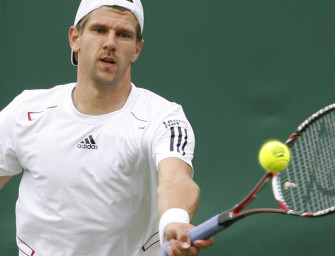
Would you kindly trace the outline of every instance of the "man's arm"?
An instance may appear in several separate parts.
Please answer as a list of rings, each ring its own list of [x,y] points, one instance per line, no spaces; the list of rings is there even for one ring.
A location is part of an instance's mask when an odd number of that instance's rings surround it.
[[[177,158],[168,158],[159,162],[159,182],[158,193],[159,203],[158,207],[159,215],[160,216],[167,210],[171,208],[181,208],[187,211],[190,216],[191,221],[192,220],[196,211],[199,202],[200,190],[198,186],[191,177],[192,169],[187,163]]]
[[[4,186],[12,177],[13,176],[0,176],[0,191]]]
[[[199,203],[200,189],[191,177],[192,169],[187,163],[177,158],[168,158],[159,162],[159,176],[158,199],[158,211],[160,218],[168,209],[177,208],[185,210],[192,221]],[[176,223],[167,224],[164,234],[165,240],[169,240],[171,244],[168,250],[170,256],[177,255],[197,255],[201,248],[206,248],[214,243],[214,239],[196,241],[194,246],[190,246],[190,240],[187,234],[187,231],[191,230],[194,226],[190,224]]]

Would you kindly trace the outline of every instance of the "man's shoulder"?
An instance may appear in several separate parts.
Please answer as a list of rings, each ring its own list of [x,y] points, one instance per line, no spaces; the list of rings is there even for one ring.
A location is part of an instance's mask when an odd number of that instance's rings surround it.
[[[180,104],[170,101],[163,97],[147,89],[137,88],[139,91],[137,99],[132,110],[132,112],[143,119],[150,121],[151,120],[161,120],[172,117],[184,116],[183,108]]]
[[[51,88],[45,89],[30,89],[24,90],[21,94],[21,98],[24,99],[28,100],[29,99],[42,98],[42,99],[49,95],[51,96],[60,93],[65,93],[68,89],[69,87],[73,87],[74,85],[74,83],[69,83],[71,84],[64,84],[55,86]]]
[[[25,90],[20,94],[12,101],[10,105],[15,109],[20,109],[25,111],[28,109],[32,111],[41,111],[51,106],[59,106],[63,104],[64,100],[73,86],[76,84],[72,83],[70,84],[58,85],[48,89],[31,89]]]
[[[71,83],[69,84],[58,85],[51,88],[45,89],[31,89],[25,90],[18,96],[20,101],[23,106],[42,106],[50,104],[54,104],[58,102],[63,100],[66,96],[69,90],[76,84],[72,83]]]
[[[169,106],[177,105],[177,104],[152,91],[147,89],[141,88],[137,88],[139,91],[139,99],[141,103],[148,105],[150,105],[150,107],[154,107],[155,109],[159,109],[160,107],[165,108]]]

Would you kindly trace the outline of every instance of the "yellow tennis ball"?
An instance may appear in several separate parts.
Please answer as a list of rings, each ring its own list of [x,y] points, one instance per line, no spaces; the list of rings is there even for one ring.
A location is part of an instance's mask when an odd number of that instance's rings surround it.
[[[259,161],[261,165],[266,171],[271,172],[276,172],[283,171],[287,166],[290,160],[290,151],[287,145],[277,140],[273,140],[266,142],[261,148],[259,154]]]

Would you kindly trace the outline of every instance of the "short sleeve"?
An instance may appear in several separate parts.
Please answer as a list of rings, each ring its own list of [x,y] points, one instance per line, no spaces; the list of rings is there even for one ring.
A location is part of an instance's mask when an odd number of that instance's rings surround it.
[[[170,107],[161,114],[158,119],[160,121],[156,123],[156,132],[154,136],[153,141],[152,153],[156,163],[156,167],[158,170],[158,165],[161,160],[171,157],[176,157],[188,163],[192,168],[192,161],[194,153],[195,143],[195,138],[193,130],[190,123],[187,119],[181,106],[177,104],[173,103]]]
[[[20,108],[20,96],[17,96],[11,103],[0,112],[0,176],[10,176],[18,174],[21,172],[21,166],[17,157],[15,150],[15,134],[16,118]]]

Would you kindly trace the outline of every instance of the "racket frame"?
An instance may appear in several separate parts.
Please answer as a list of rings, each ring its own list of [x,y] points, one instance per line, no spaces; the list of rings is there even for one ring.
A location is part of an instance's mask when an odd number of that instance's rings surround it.
[[[280,174],[276,173],[271,173],[269,172],[264,175],[250,193],[241,201],[231,209],[223,212],[207,220],[188,232],[192,244],[197,240],[207,239],[212,236],[213,236],[237,221],[253,215],[268,213],[277,214],[282,214],[295,216],[312,218],[319,217],[331,214],[335,212],[335,206],[329,208],[324,210],[313,213],[311,212],[301,212],[290,209],[286,204],[281,193],[281,189],[278,185],[280,182]],[[272,181],[272,189],[274,197],[280,208],[257,208],[248,210],[244,210],[257,196],[261,189],[270,181]],[[309,127],[310,125],[329,112],[333,111],[335,108],[335,102],[316,112],[304,121],[290,137],[285,143],[291,148],[296,140],[299,138],[303,131]],[[166,256],[167,254],[167,250],[170,244],[169,240],[163,244],[163,249]]]

